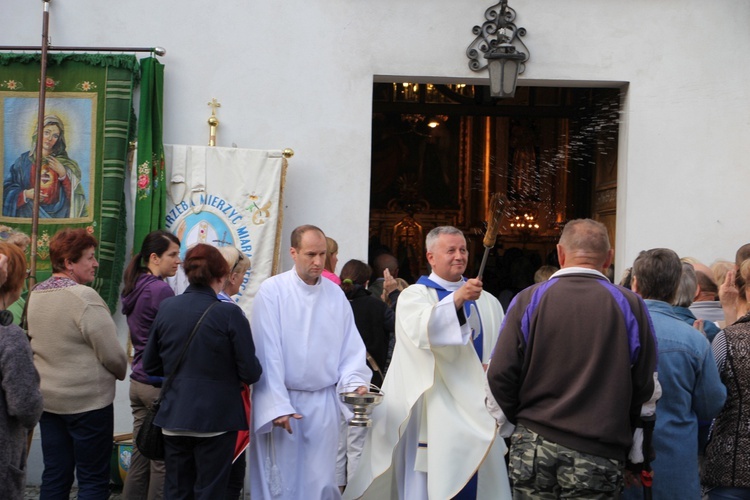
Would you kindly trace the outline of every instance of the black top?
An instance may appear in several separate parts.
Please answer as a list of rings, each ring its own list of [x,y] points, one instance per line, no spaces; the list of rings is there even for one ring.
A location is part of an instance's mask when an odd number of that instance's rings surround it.
[[[378,299],[360,285],[356,285],[347,296],[351,304],[356,326],[362,338],[368,352],[375,360],[381,371],[385,370],[390,334],[394,329],[394,315],[392,310],[382,301]],[[382,382],[368,360],[368,365],[374,371],[372,383],[379,386]]]

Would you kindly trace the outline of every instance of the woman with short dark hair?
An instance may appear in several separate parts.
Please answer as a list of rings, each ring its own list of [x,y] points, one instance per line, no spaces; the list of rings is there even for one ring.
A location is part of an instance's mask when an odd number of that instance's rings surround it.
[[[389,344],[395,328],[393,311],[385,302],[373,296],[367,288],[372,271],[371,267],[364,262],[352,259],[343,266],[340,276],[342,289],[351,305],[356,326],[365,345],[367,366],[373,371],[372,383],[379,387],[382,385],[385,374]],[[337,477],[340,488],[345,487],[357,468],[366,435],[366,428],[351,427],[347,425],[345,418],[341,422],[337,467]]]
[[[342,282],[341,287],[350,303],[357,328],[365,344],[368,356],[367,363],[373,372],[372,383],[378,386],[382,385],[386,364],[390,337],[395,328],[393,311],[381,300],[373,296],[367,289],[368,284],[372,271],[369,265],[361,261],[353,259],[347,262],[342,269],[340,276]]]
[[[67,229],[54,234],[49,244],[53,273],[49,279],[38,284],[28,298],[28,329],[35,364],[40,376],[44,407],[40,423],[44,467],[40,498],[67,498],[76,475],[80,498],[107,498],[109,494],[110,463],[114,422],[113,403],[116,380],[124,380],[127,368],[127,356],[117,337],[116,327],[106,303],[93,288],[84,285],[94,280],[98,264],[95,254],[97,242],[85,229]]]
[[[68,228],[60,231],[55,234],[50,241],[49,245],[50,259],[52,267],[54,273],[64,274],[80,283],[78,279],[73,278],[71,273],[74,272],[68,264],[77,263],[86,254],[86,260],[93,265],[87,277],[92,278],[81,282],[86,283],[93,281],[98,262],[94,264],[91,262],[96,261],[94,254],[98,244],[96,240],[86,229],[72,229]]]
[[[183,294],[163,301],[156,316],[143,357],[143,367],[149,375],[169,377],[175,371],[174,377],[162,391],[162,402],[154,423],[161,427],[164,435],[166,474],[165,497],[205,499],[225,498],[237,432],[249,429],[241,394],[241,383],[252,384],[260,378],[261,368],[257,359],[249,323],[238,306],[220,301],[217,295],[225,284],[231,269],[217,248],[204,244],[197,244],[185,254],[183,266],[190,285]],[[208,311],[188,347],[179,369],[175,372],[178,360],[196,324],[210,306]]]

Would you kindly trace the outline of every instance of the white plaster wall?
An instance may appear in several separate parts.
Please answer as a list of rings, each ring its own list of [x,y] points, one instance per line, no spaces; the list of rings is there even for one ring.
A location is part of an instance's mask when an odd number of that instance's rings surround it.
[[[488,3],[453,0],[378,0],[273,1],[227,0],[216,2],[185,0],[105,2],[98,0],[51,0],[50,32],[55,45],[166,46],[165,142],[202,144],[207,141],[208,100],[214,96],[221,100],[219,145],[274,149],[291,147],[296,151],[287,180],[285,240],[293,227],[308,221],[319,225],[341,243],[341,260],[365,257],[369,190],[371,85],[374,75],[437,81],[476,81],[486,75],[470,72],[464,52],[472,39],[471,26],[481,23]],[[525,40],[533,56],[520,83],[570,85],[585,82],[629,82],[621,168],[618,264],[630,262],[640,248],[666,245],[708,261],[733,254],[734,248],[748,239],[734,204],[749,173],[742,163],[750,151],[749,65],[743,64],[750,50],[750,3],[743,0],[726,0],[708,3],[696,0],[568,0],[511,1],[518,12],[518,24],[529,29]],[[0,44],[35,44],[40,40],[42,1],[2,0],[0,20]]]
[[[131,0],[124,2],[93,0],[51,0],[50,31],[54,45],[163,46],[167,48],[165,88],[165,143],[206,144],[210,98],[220,100],[218,145],[275,149],[290,147],[295,150],[287,179],[284,243],[293,227],[303,223],[316,223],[339,242],[341,263],[351,258],[366,258],[368,226],[371,96],[373,79],[383,75],[422,81],[475,82],[487,76],[469,71],[464,50],[473,39],[471,28],[483,21],[483,12],[492,2],[452,0],[217,0]],[[717,258],[733,258],[736,247],[750,240],[744,202],[750,175],[746,160],[750,155],[750,29],[750,3],[745,0],[566,0],[510,0],[519,15],[517,22],[529,30],[525,40],[532,57],[520,83],[537,85],[626,84],[619,169],[617,268],[628,267],[640,249],[666,246],[709,263]],[[0,45],[38,45],[41,31],[42,1],[0,0]],[[129,428],[126,383],[118,391],[117,431]],[[30,472],[30,482],[38,481],[38,449]],[[282,266],[291,267],[286,252]]]

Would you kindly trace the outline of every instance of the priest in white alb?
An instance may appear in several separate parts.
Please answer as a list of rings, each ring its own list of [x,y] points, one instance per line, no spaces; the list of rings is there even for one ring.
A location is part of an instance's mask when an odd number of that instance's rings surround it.
[[[318,227],[299,226],[292,232],[290,252],[295,264],[292,270],[267,279],[262,284],[254,300],[251,324],[257,355],[265,372],[254,386],[252,398],[254,432],[251,439],[250,470],[251,497],[255,500],[340,499],[337,479],[335,475],[341,410],[338,393],[348,391],[366,392],[372,374],[366,363],[366,349],[355,325],[351,307],[341,289],[331,281],[321,277],[326,255],[326,237]]]
[[[431,230],[426,239],[427,259],[432,269],[430,276],[422,276],[417,283],[404,290],[399,297],[396,312],[396,343],[391,364],[383,384],[384,401],[372,411],[373,426],[367,438],[358,468],[344,493],[344,498],[420,500],[425,499],[510,499],[510,492],[504,455],[506,451],[505,443],[497,434],[497,423],[485,408],[484,369],[492,353],[503,317],[502,309],[497,299],[482,290],[481,280],[463,278],[467,263],[466,241],[460,230],[450,226],[442,226]]]

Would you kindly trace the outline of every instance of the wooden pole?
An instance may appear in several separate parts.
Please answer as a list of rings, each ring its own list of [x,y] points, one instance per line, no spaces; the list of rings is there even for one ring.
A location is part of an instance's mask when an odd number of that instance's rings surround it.
[[[46,93],[47,55],[49,33],[49,4],[51,0],[42,0],[44,5],[42,34],[41,53],[40,85],[37,124],[35,158],[31,165],[36,164],[33,201],[30,260],[28,289],[32,289],[36,283],[36,271],[37,249],[39,214],[42,157]]]

